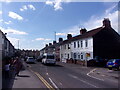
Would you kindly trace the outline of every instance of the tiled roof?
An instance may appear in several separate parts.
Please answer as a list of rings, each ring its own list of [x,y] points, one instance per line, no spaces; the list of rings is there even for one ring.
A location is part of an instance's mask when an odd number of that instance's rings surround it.
[[[66,43],[70,43],[69,42],[81,39],[91,37],[93,36],[103,29],[105,27],[100,27],[95,29],[94,29],[87,32],[81,35],[76,35],[78,36],[72,37],[72,38],[68,40],[68,39],[63,41],[61,44],[61,45]]]
[[[56,43],[52,45],[45,47],[39,51],[41,51],[49,48],[55,48],[55,47],[60,45],[61,42],[57,43]]]

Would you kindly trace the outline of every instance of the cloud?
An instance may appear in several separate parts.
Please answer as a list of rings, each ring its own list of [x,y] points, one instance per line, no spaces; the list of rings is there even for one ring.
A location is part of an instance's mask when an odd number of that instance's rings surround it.
[[[111,11],[117,7],[117,4],[114,5],[106,10],[105,9],[105,14],[107,14],[111,13]]]
[[[14,12],[12,12],[10,11],[8,16],[14,19],[21,20],[23,20],[23,17]]]
[[[0,23],[11,24],[12,24],[12,21],[9,21],[7,22],[2,19],[0,19]]]
[[[0,19],[0,22],[3,22],[3,19]]]
[[[26,32],[13,29],[10,28],[6,29],[5,29],[1,27],[0,28],[4,33],[10,34],[21,35],[27,35],[29,33],[26,33]]]
[[[34,39],[37,41],[50,41],[51,39],[39,38]]]
[[[54,5],[53,1],[49,1],[49,0],[45,2],[48,6],[49,5],[53,6]]]
[[[20,8],[20,11],[23,11],[28,9],[26,5],[22,6],[22,8]]]
[[[36,9],[33,5],[28,5],[29,8],[33,10],[37,10]]]
[[[63,9],[61,5],[62,1],[63,0],[56,0],[52,1],[48,0],[44,3],[51,6],[53,6],[55,11],[60,10],[62,10]]]
[[[64,33],[56,33],[57,36],[66,36],[68,34]]]
[[[62,36],[65,38],[67,37],[64,37],[65,36],[69,33],[73,35],[74,36],[75,35],[79,35],[81,27],[82,28],[86,28],[87,30],[88,31],[102,26],[103,25],[102,22],[104,19],[105,18],[109,18],[111,22],[111,26],[112,26],[114,30],[120,34],[120,31],[118,31],[118,25],[119,26],[118,24],[119,23],[120,24],[120,20],[119,22],[118,21],[118,13],[117,9],[116,11],[112,11],[116,8],[116,5],[114,5],[110,8],[106,9],[104,13],[102,15],[98,16],[95,15],[91,16],[88,20],[83,22],[82,20],[81,23],[78,24],[62,30],[60,31],[64,31],[64,33],[58,32],[60,33],[56,33],[56,35],[61,36]]]
[[[31,5],[23,5],[21,9],[20,7],[20,11],[24,11],[29,9],[33,10],[37,10],[36,9],[33,5],[29,4]]]
[[[88,29],[91,29],[99,27],[103,25],[102,22],[104,18],[109,18],[111,22],[112,27],[118,32],[118,11],[114,11],[113,13],[110,13],[106,15],[107,14],[102,15],[101,17],[97,16],[92,16],[87,22],[83,23],[83,26]]]
[[[7,21],[9,22],[3,22],[6,24],[12,24],[12,21]]]
[[[13,46],[17,46],[18,45],[18,41],[21,40],[16,38],[11,37],[7,37],[8,39],[9,41],[10,39],[10,43],[11,42]]]
[[[0,16],[2,13],[2,11],[0,11]]]

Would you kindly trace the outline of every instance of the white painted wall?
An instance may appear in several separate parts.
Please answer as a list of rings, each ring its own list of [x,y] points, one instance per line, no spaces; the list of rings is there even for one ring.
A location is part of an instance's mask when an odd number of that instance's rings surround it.
[[[77,57],[75,58],[77,59],[81,59],[81,54],[83,54],[83,59],[81,60],[86,60],[87,59],[88,60],[93,59],[93,38],[91,37],[87,38],[86,38],[74,41],[71,42],[71,50],[74,54],[75,52]],[[86,57],[86,53],[90,53],[90,57]],[[86,48],[85,42],[87,40],[88,45]],[[74,48],[74,42],[76,42],[76,48]],[[81,47],[81,40],[83,43],[83,47]],[[79,48],[77,43],[79,40],[79,44],[80,46]],[[80,55],[80,58],[77,56]],[[74,58],[74,57],[73,56],[73,58]]]
[[[2,36],[2,32],[0,30],[0,60],[2,60],[2,40],[3,42]]]
[[[69,54],[69,60],[71,58],[71,49],[68,49],[68,44],[69,44],[69,47],[71,48],[71,43],[68,43],[60,46],[60,59],[62,62],[66,62],[66,59],[68,59],[68,54]],[[65,45],[67,45],[65,46]],[[65,48],[66,47],[66,48]]]
[[[63,62],[64,61],[67,59],[68,59],[67,53],[68,55],[69,53],[69,60],[71,58],[75,59],[74,57],[74,53],[76,53],[76,59],[78,60],[88,60],[93,59],[93,38],[91,37],[87,38],[86,38],[74,41],[71,41],[71,42],[60,46],[60,58]],[[85,42],[87,40],[88,45],[86,48],[85,43]],[[90,55],[88,58],[86,55],[86,53],[89,53]],[[76,42],[76,48],[74,48],[74,42]],[[83,43],[83,47],[81,47],[81,40]],[[69,43],[70,49],[67,48],[67,47]],[[81,57],[81,53],[83,55],[83,59],[81,59],[82,55]],[[79,40],[79,48],[78,46],[78,42]],[[65,46],[66,44],[66,48],[65,50]]]

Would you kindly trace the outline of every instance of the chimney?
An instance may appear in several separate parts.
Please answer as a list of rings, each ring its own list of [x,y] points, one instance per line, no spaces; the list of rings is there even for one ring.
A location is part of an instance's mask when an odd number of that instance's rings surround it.
[[[53,41],[53,44],[56,44],[56,41]]]
[[[48,44],[46,44],[46,47],[48,47]]]
[[[71,39],[72,37],[72,35],[71,34],[67,34],[67,39]]]
[[[84,28],[83,30],[81,27],[80,33],[81,35],[87,32],[88,31]]]
[[[110,18],[104,18],[103,22],[103,26],[104,26],[108,28],[112,27],[111,26],[111,23],[109,19]]]
[[[59,42],[62,42],[63,40],[63,38],[59,38]]]
[[[49,43],[49,46],[53,44],[51,43]]]
[[[6,36],[7,34],[8,33],[3,34]]]

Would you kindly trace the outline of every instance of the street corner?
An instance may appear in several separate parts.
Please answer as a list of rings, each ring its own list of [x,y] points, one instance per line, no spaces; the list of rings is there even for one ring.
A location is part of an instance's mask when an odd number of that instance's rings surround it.
[[[114,81],[118,80],[119,76],[119,72],[118,74],[119,71],[110,70],[106,68],[94,68],[96,69],[92,69],[89,73],[87,73],[88,76],[98,79],[105,81],[103,80],[107,79],[116,80]]]

